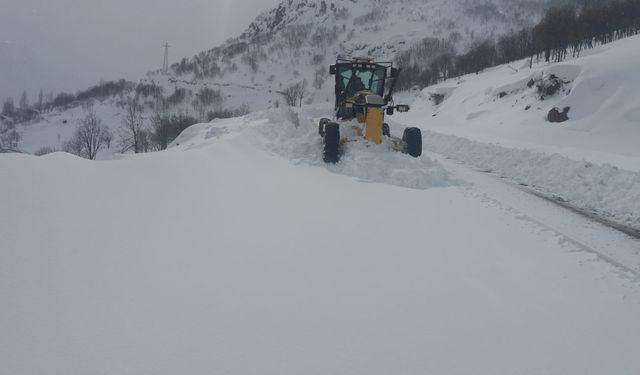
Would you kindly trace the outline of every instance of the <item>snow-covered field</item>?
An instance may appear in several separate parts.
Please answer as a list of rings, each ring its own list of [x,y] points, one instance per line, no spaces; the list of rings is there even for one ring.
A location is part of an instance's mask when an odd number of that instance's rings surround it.
[[[638,243],[599,226],[589,229],[596,239],[628,250],[624,267],[596,254],[599,250],[539,219],[540,208],[511,205],[502,189],[487,191],[478,180],[428,154],[418,160],[388,151],[385,146],[354,145],[336,167],[321,164],[319,139],[312,114],[275,110],[189,128],[168,151],[127,157],[121,160],[91,162],[58,152],[42,157],[0,154],[0,373],[5,374],[358,374],[637,374],[640,362],[636,352],[640,299]],[[581,231],[588,225],[559,211],[553,218]]]

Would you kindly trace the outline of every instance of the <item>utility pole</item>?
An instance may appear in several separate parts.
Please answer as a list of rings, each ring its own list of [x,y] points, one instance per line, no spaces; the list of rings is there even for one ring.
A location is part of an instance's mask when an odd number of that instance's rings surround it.
[[[169,48],[170,46],[167,41],[163,46],[164,48],[164,56],[163,71],[166,75],[168,73],[169,69]]]

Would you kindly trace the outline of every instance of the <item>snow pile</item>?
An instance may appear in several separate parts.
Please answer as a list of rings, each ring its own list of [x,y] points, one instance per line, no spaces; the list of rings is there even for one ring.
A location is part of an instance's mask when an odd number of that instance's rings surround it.
[[[640,229],[640,173],[624,170],[608,164],[597,165],[587,161],[577,161],[558,154],[547,154],[525,149],[507,148],[498,145],[478,142],[450,135],[446,135],[431,131],[426,131],[424,141],[427,149],[444,155],[486,171],[493,172],[526,185],[532,186],[549,194],[556,195],[580,207],[588,209]]]
[[[343,148],[344,152],[339,163],[332,165],[325,164],[322,159],[322,139],[318,133],[316,111],[311,113],[304,110],[286,108],[257,112],[238,119],[216,120],[209,124],[199,124],[186,129],[173,144],[182,146],[189,149],[202,147],[212,139],[231,133],[239,140],[250,140],[253,146],[272,152],[297,164],[320,166],[336,173],[354,177],[364,182],[382,183],[416,189],[425,189],[435,187],[444,187],[458,184],[440,164],[425,156],[415,158],[393,151],[388,141],[378,145],[361,140],[347,143]]]

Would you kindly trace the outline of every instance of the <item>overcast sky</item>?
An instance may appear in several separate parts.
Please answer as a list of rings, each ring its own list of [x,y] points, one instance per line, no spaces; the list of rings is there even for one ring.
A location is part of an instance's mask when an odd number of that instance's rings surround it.
[[[242,32],[255,17],[263,11],[278,4],[278,0],[0,0],[0,41],[11,41],[28,47],[47,59],[62,65],[87,81],[96,83],[100,78],[111,79],[123,77],[131,79],[139,78],[147,71],[161,67],[163,59],[162,45],[166,40],[171,44],[170,59],[173,63],[178,59],[213,47]]]

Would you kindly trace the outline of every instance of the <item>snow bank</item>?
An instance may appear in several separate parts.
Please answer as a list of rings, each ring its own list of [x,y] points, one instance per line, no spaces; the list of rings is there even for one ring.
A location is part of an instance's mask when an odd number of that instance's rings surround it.
[[[559,196],[582,208],[592,210],[633,227],[640,228],[640,173],[624,170],[608,164],[596,165],[587,161],[577,161],[558,154],[547,154],[524,149],[509,148],[430,131],[426,131],[424,141],[427,149],[466,163],[480,169],[490,171],[516,181],[542,190],[547,193]]]
[[[419,158],[413,158],[407,155],[393,151],[388,141],[378,145],[359,140],[346,145],[340,162],[334,165],[325,164],[322,159],[322,145],[317,126],[319,112],[296,109],[283,108],[254,113],[238,119],[215,120],[211,123],[194,125],[187,129],[173,142],[172,146],[180,146],[186,149],[204,147],[216,139],[228,134],[235,137],[237,141],[250,141],[252,146],[274,153],[289,160],[295,164],[315,166],[326,168],[335,173],[350,176],[366,182],[381,183],[416,189],[425,189],[435,187],[444,187],[458,184],[440,164],[424,155]]]
[[[384,183],[408,188],[421,189],[449,186],[458,183],[451,179],[448,172],[438,163],[427,157],[415,158],[392,150],[390,142],[384,142],[378,146],[362,140],[347,143],[343,149],[343,154],[339,163],[332,165],[325,164],[322,159],[322,140],[318,133],[317,123],[318,119],[311,116],[306,111],[296,111],[289,109],[281,109],[259,113],[253,116],[255,122],[261,124],[251,128],[258,143],[264,145],[267,149],[296,163],[320,166],[324,167],[335,173],[351,176],[367,182]]]

